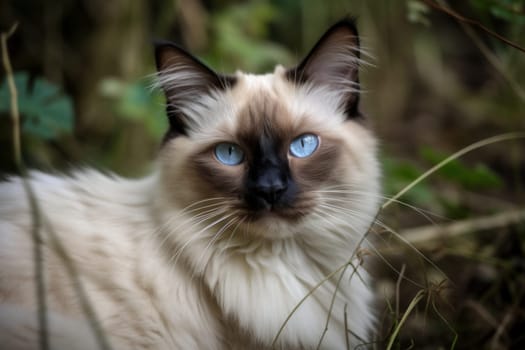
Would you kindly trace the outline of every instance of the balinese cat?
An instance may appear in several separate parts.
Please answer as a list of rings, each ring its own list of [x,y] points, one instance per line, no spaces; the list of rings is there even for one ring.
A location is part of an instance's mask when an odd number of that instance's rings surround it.
[[[378,209],[379,175],[375,140],[358,108],[360,48],[355,23],[345,19],[332,26],[297,67],[288,70],[278,65],[272,74],[254,75],[238,72],[230,77],[217,74],[182,49],[170,43],[157,44],[158,83],[166,93],[170,125],[153,175],[135,181],[90,170],[72,172],[68,177],[31,172],[29,178],[40,211],[33,213],[22,179],[14,177],[0,185],[0,349],[36,349],[47,342],[50,349],[298,349],[347,349],[371,341],[374,319],[370,279],[361,264],[367,233]],[[37,303],[37,251],[33,237],[36,227],[40,236],[41,266],[46,303]]]

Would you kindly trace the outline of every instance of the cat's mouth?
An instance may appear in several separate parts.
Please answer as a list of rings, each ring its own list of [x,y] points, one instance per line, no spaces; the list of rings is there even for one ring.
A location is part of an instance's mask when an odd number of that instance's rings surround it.
[[[269,204],[261,208],[253,209],[249,209],[246,213],[247,220],[250,222],[254,222],[272,220],[283,221],[287,223],[292,224],[296,223],[301,220],[310,213],[310,207],[304,206],[299,207],[295,206],[291,206],[273,205]]]
[[[268,208],[267,210],[251,211],[244,216],[245,220],[244,221],[245,231],[256,235],[257,236],[273,239],[278,239],[287,238],[294,233],[299,224],[306,214],[300,212],[291,208],[284,209],[280,208]]]
[[[281,221],[291,224],[296,223],[312,212],[313,202],[306,197],[299,195],[295,192],[288,191],[277,198],[268,198],[258,195],[249,194],[245,195],[242,201],[243,211],[248,221],[253,222],[272,220]]]

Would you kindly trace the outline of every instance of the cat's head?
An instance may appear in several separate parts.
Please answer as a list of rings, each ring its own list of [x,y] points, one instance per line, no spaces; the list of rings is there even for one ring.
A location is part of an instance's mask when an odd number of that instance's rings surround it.
[[[358,69],[361,61],[358,35],[354,23],[344,19],[331,27],[321,38],[298,67],[287,69],[278,65],[272,74],[255,75],[239,72],[230,76],[218,74],[178,46],[166,42],[157,44],[156,50],[159,84],[166,93],[170,128],[161,151],[161,172],[163,187],[170,203],[211,221],[222,220],[216,226],[231,230],[241,227],[240,231],[273,238],[292,235],[301,230],[305,222],[322,224],[323,219],[337,225],[337,220],[348,221],[353,215],[355,230],[368,226],[377,208],[378,177],[379,173],[375,156],[375,140],[365,124],[359,109],[359,89]]]

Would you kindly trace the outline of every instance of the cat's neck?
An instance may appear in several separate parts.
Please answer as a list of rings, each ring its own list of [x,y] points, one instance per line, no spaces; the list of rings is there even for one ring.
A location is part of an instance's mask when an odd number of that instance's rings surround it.
[[[234,320],[241,329],[253,335],[258,342],[269,345],[285,323],[283,330],[276,344],[285,347],[309,347],[317,344],[322,335],[325,323],[333,308],[338,311],[331,316],[331,326],[322,347],[335,348],[344,347],[343,315],[339,311],[344,309],[345,303],[357,315],[347,321],[352,330],[364,337],[371,321],[371,316],[367,310],[371,295],[367,286],[366,272],[354,273],[359,264],[359,240],[337,239],[326,239],[312,223],[306,222],[301,226],[304,230],[284,239],[271,239],[254,236],[235,227],[224,230],[217,238],[217,229],[212,229],[213,222],[206,221],[194,224],[194,219],[181,208],[164,211],[169,205],[163,204],[164,210],[162,221],[164,246],[169,249],[168,262],[175,264],[183,261],[192,271],[193,277],[202,281],[211,292],[225,318]],[[338,284],[341,273],[345,274],[344,283]]]

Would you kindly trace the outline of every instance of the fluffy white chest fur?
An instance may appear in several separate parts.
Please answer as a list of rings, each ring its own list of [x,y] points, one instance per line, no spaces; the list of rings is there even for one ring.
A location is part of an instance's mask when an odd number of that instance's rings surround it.
[[[358,118],[358,43],[354,23],[343,21],[330,28],[303,63],[293,70],[278,67],[272,75],[256,76],[239,73],[229,78],[217,75],[181,49],[167,43],[156,48],[161,85],[166,91],[171,126],[154,173],[141,180],[128,180],[91,171],[78,171],[69,176],[55,176],[32,172],[29,181],[36,194],[38,212],[31,205],[21,179],[15,178],[0,185],[0,344],[7,349],[38,349],[40,341],[49,341],[52,349],[93,349],[106,346],[116,349],[262,349],[268,348],[303,349],[343,349],[370,342],[373,327],[372,296],[368,276],[361,264],[361,249],[366,247],[366,233],[377,212],[379,186],[374,137]],[[38,286],[44,286],[45,313],[37,297]],[[35,244],[35,229],[43,256],[38,265]],[[41,272],[43,283],[36,283]]]

